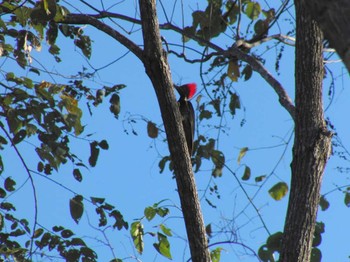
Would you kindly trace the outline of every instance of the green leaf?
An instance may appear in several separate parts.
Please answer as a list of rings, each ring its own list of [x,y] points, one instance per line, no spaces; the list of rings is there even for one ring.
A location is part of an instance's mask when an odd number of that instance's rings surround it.
[[[225,157],[224,155],[221,151],[217,150],[212,150],[211,153],[211,157],[214,164],[216,168],[221,169],[224,167],[225,163]]]
[[[345,193],[344,202],[347,207],[350,207],[350,192],[348,191],[346,192]],[[346,189],[349,190],[349,188]]]
[[[276,232],[276,233],[269,236],[266,242],[266,245],[270,251],[274,252],[277,251],[279,252],[281,248],[282,239],[283,237],[283,233],[281,232]]]
[[[160,207],[156,209],[157,214],[161,217],[164,217],[170,213],[170,212],[168,208],[164,208]]]
[[[72,230],[66,229],[61,231],[61,236],[64,238],[69,238],[73,235],[75,234],[71,231]]]
[[[271,197],[276,200],[280,200],[287,194],[288,190],[288,185],[284,182],[280,182],[276,184],[268,191]]]
[[[22,129],[17,132],[12,140],[14,144],[18,144],[19,143],[26,137],[27,133],[25,129]]]
[[[266,175],[262,175],[262,176],[255,177],[255,181],[256,183],[261,182],[266,178]]]
[[[204,119],[210,119],[212,116],[212,112],[204,109],[200,111],[199,119],[200,121]]]
[[[231,60],[229,63],[227,72],[227,76],[234,82],[237,82],[239,77],[240,77],[240,73],[239,69],[238,60]]]
[[[211,224],[208,224],[205,229],[206,233],[207,234],[210,239],[212,235],[212,229]]]
[[[250,65],[246,65],[242,72],[242,74],[244,77],[244,81],[248,81],[251,78],[253,71]]]
[[[258,251],[258,255],[260,259],[264,262],[275,262],[274,255],[273,257],[273,253],[272,251],[268,249],[266,245],[264,245],[260,247]]]
[[[319,249],[315,247],[313,247],[311,251],[311,258],[310,262],[321,262],[322,258],[322,254],[320,250],[321,249]]]
[[[10,177],[9,177],[5,179],[4,184],[5,189],[10,192],[14,191],[15,189],[16,182]]]
[[[229,106],[230,111],[233,117],[236,113],[236,109],[240,109],[241,107],[239,96],[235,93],[230,92],[231,96]]]
[[[109,102],[110,102],[111,106],[110,104],[110,110],[114,115],[117,119],[119,116],[119,115],[121,107],[120,103],[120,99],[119,95],[118,95],[114,93],[111,98]]]
[[[79,35],[79,37],[78,38],[74,40],[75,45],[81,49],[83,53],[86,58],[90,59],[92,50],[91,45],[91,40],[89,36],[83,35]]]
[[[0,198],[5,198],[7,194],[5,190],[2,188],[0,188]]]
[[[103,204],[105,200],[105,198],[90,197],[91,200],[93,204]]]
[[[246,166],[244,172],[243,177],[242,175],[242,180],[246,181],[250,179],[251,174],[251,170],[250,167]]]
[[[154,218],[157,213],[156,209],[152,207],[147,207],[146,209],[145,207],[144,214],[145,216],[148,221],[150,221]]]
[[[166,235],[162,235],[164,234],[158,232],[157,234],[158,236],[158,243],[154,243],[153,245],[158,252],[165,257],[169,259],[173,259],[172,258],[170,250],[170,244],[168,240]]]
[[[97,160],[99,155],[99,151],[100,151],[98,147],[97,148],[98,144],[95,140],[94,142],[90,143],[90,152],[89,163],[92,167],[96,166]]]
[[[258,18],[261,12],[261,7],[259,3],[257,2],[250,2],[246,4],[245,13],[251,20],[254,20]]]
[[[55,232],[59,232],[63,230],[65,228],[61,226],[53,226],[52,230]]]
[[[210,255],[212,262],[220,262],[221,254],[221,250],[222,252],[223,248],[219,247],[215,249],[210,252]]]
[[[167,227],[163,224],[160,224],[160,229],[162,230],[164,234],[168,236],[172,236],[171,229]]]
[[[324,211],[328,209],[330,205],[330,204],[327,199],[326,199],[324,195],[323,194],[320,198],[319,204],[321,208],[322,211]]]
[[[142,254],[144,247],[143,237],[144,235],[143,226],[140,221],[132,222],[130,231],[133,241],[134,245],[137,251],[141,254]]]
[[[108,150],[109,148],[108,142],[105,140],[103,140],[99,142],[99,147],[104,150]]]
[[[77,195],[71,199],[70,200],[70,212],[71,216],[76,223],[78,224],[83,214],[84,210],[83,198],[81,195]]]
[[[33,238],[37,238],[41,236],[44,231],[42,228],[38,228],[34,233],[33,236]]]
[[[223,169],[221,168],[214,168],[212,172],[212,176],[216,178],[217,177],[221,177],[223,172]]]
[[[239,165],[242,159],[246,154],[248,150],[248,147],[244,147],[243,149],[242,147],[239,153],[237,161]]]
[[[73,171],[73,175],[76,180],[80,182],[81,182],[83,178],[81,173],[80,170],[81,169],[75,168]]]

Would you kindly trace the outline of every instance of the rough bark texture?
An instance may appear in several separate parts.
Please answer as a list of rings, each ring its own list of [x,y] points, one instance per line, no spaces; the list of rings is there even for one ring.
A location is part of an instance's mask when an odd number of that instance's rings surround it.
[[[311,250],[319,200],[319,195],[324,169],[331,151],[331,134],[327,129],[324,119],[322,97],[322,85],[324,70],[323,66],[322,43],[323,36],[321,30],[316,23],[309,15],[302,1],[295,0],[297,40],[296,43],[296,85],[295,138],[293,152],[291,189],[287,214],[284,231],[284,235],[280,257],[280,262],[306,262],[310,261]]]
[[[340,57],[342,58],[349,72],[350,72],[350,21],[349,17],[350,11],[350,0],[303,0],[306,6],[313,17],[318,23],[322,30],[325,35],[325,38],[328,39],[332,47],[335,48]]]
[[[189,153],[188,153],[186,140],[184,134],[180,114],[173,90],[169,67],[167,61],[166,56],[162,48],[156,11],[155,0],[139,0],[140,6],[144,44],[144,64],[147,74],[151,80],[156,92],[166,133],[171,156],[174,166],[175,175],[187,232],[192,261],[197,262],[205,262],[210,261],[210,257],[204,224],[195,182]]]

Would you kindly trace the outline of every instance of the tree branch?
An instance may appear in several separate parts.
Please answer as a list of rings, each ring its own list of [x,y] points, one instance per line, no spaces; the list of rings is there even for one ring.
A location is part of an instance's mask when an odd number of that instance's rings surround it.
[[[76,14],[67,14],[69,15],[65,16],[63,20],[56,21],[57,23],[68,24],[88,24],[105,33],[110,36],[116,40],[128,49],[133,53],[142,61],[144,60],[143,54],[143,50],[137,45],[126,37],[115,30],[113,28],[97,19],[98,16],[94,15]]]
[[[227,50],[225,50],[209,41],[203,39],[197,36],[192,35],[177,27],[169,23],[166,24],[162,25],[161,24],[160,28],[170,30],[172,30],[192,39],[220,53],[229,57],[233,56],[247,63],[251,66],[253,70],[260,74],[265,81],[270,84],[270,86],[274,89],[278,96],[280,104],[287,110],[294,120],[295,114],[295,108],[291,99],[286,91],[283,87],[272,75],[258,60],[251,56],[242,52],[235,44]]]
[[[242,42],[238,42],[227,51],[211,42],[195,35],[190,34],[182,29],[170,23],[167,23],[158,25],[160,29],[167,30],[171,30],[189,38],[222,54],[228,56],[234,56],[250,65],[254,71],[260,74],[265,81],[274,89],[278,96],[280,104],[286,109],[294,120],[295,110],[294,105],[286,91],[283,87],[262,64],[253,57],[243,52],[239,49],[239,45]],[[90,24],[111,36],[128,48],[138,57],[143,61],[143,57],[141,49],[131,41],[107,25],[99,21],[98,19],[109,18],[115,18],[141,25],[143,21],[120,14],[103,11],[98,14],[80,15],[82,14],[69,14],[64,20],[65,23],[80,24]]]

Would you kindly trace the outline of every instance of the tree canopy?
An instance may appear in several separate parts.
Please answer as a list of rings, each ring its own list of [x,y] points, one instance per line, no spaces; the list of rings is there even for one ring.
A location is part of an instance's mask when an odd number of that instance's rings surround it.
[[[312,261],[320,261],[322,257],[343,259],[349,255],[344,244],[347,237],[344,233],[339,237],[339,226],[346,228],[345,210],[350,204],[350,187],[347,182],[349,157],[346,118],[348,73],[330,45],[323,39],[322,32],[308,12],[294,11],[294,4],[289,1],[278,3],[244,0],[210,0],[197,3],[182,1],[158,1],[156,15],[152,1],[109,3],[105,1],[26,1],[8,0],[1,3],[0,32],[1,85],[0,104],[0,171],[3,182],[0,188],[0,257],[7,261],[30,261],[45,260],[87,261],[160,260],[164,257],[176,261],[206,261],[209,254],[212,261],[275,261],[287,249],[282,243],[288,243],[283,231],[290,189],[298,175],[315,179],[321,185],[323,169],[328,160],[331,137],[333,147],[320,196],[317,191],[312,197],[303,195],[303,183],[294,187],[293,193],[312,203],[321,207],[316,220],[312,224],[310,253]],[[193,156],[188,154],[172,85],[196,81],[200,89],[192,100],[196,113],[196,136]],[[309,99],[304,89],[310,76],[318,80],[308,83],[318,98],[319,107],[313,111],[314,95]],[[306,160],[305,155],[317,159],[309,167],[321,176],[313,176],[306,165],[297,167],[297,161]],[[318,119],[316,133],[310,128],[316,114]],[[315,36],[315,42],[307,42],[306,34]],[[310,29],[300,24],[310,18]],[[203,254],[197,254],[197,245],[203,248]],[[340,247],[335,255],[332,247]],[[311,57],[318,50],[319,57]],[[293,213],[298,218],[304,214]]]

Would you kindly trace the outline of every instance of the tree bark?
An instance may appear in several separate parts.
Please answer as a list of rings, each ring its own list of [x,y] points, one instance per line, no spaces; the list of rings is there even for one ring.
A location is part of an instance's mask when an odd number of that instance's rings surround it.
[[[210,255],[207,242],[205,228],[194,178],[190,156],[188,151],[180,114],[174,93],[171,78],[170,71],[165,52],[162,47],[156,11],[156,5],[155,0],[139,0],[144,42],[144,57],[143,61],[147,74],[151,80],[156,92],[167,137],[168,144],[172,160],[174,165],[174,169],[177,185],[189,243],[192,261],[197,262],[210,262]]]
[[[306,262],[310,261],[313,238],[320,194],[320,190],[324,169],[331,152],[331,133],[327,129],[324,119],[322,96],[322,84],[324,73],[323,56],[322,51],[323,47],[322,43],[323,39],[322,31],[308,13],[304,5],[303,1],[295,0],[296,16],[296,55],[295,72],[296,76],[295,127],[295,136],[293,152],[291,187],[289,202],[280,257],[280,262]]]
[[[350,21],[349,17],[350,11],[350,1],[346,0],[303,0],[303,1],[314,19],[317,21],[323,32],[325,36],[325,38],[329,40],[331,47],[335,48],[338,54],[341,58],[345,64],[350,73]]]

